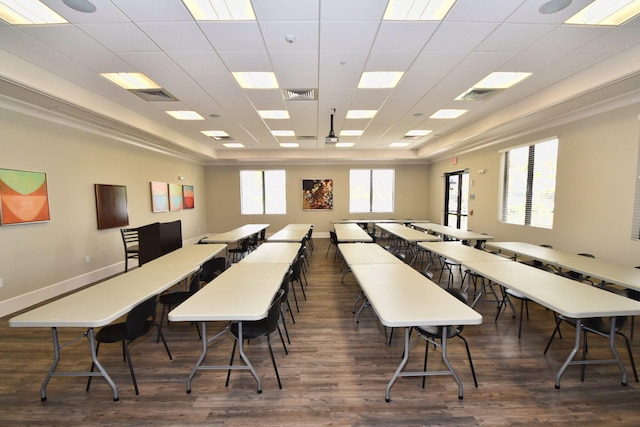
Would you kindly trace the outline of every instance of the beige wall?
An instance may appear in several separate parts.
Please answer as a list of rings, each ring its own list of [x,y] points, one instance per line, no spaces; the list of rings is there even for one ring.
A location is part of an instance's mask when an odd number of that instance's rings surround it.
[[[138,226],[157,221],[163,222],[181,219],[184,240],[195,238],[206,231],[204,167],[139,148],[113,139],[0,108],[0,168],[42,171],[47,173],[51,222],[0,227],[0,277],[5,285],[0,289],[0,315],[4,314],[123,270],[123,250],[119,229],[97,230],[94,189],[94,183],[126,185],[127,190],[130,226]],[[195,185],[196,209],[153,214],[150,210],[149,181],[161,181]],[[179,181],[177,176],[185,176],[185,181]],[[90,262],[86,263],[85,256],[90,256]]]
[[[444,184],[442,175],[447,172],[468,168],[470,172],[470,193],[475,195],[475,200],[469,201],[469,208],[475,212],[469,219],[469,228],[479,232],[486,232],[495,236],[497,240],[516,240],[539,244],[546,243],[562,250],[593,253],[596,257],[634,266],[640,264],[640,242],[631,240],[631,228],[640,137],[639,104],[591,117],[544,131],[513,139],[498,145],[458,156],[458,165],[452,166],[449,158],[430,165],[429,217],[438,219],[442,217]],[[554,225],[552,230],[504,224],[498,221],[499,181],[499,149],[534,142],[556,135],[559,139]],[[477,174],[479,169],[486,169],[486,174]]]
[[[358,219],[403,218],[426,219],[429,182],[427,165],[360,165],[355,166],[335,165],[274,166],[273,164],[252,166],[208,166],[205,171],[207,194],[207,220],[210,232],[222,232],[239,226],[246,223],[270,223],[268,234],[273,233],[289,223],[314,223],[314,233],[326,236],[331,226],[331,221],[346,218]],[[240,169],[285,169],[287,178],[287,215],[240,215],[240,202],[239,173]],[[387,167],[394,168],[396,172],[395,193],[395,212],[391,214],[349,214],[349,170],[353,167],[363,168],[370,167]],[[305,211],[302,207],[302,180],[332,178],[334,185],[334,209],[330,211]]]

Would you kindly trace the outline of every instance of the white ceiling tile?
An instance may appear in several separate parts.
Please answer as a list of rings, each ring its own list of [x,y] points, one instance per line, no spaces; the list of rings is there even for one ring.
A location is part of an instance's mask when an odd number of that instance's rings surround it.
[[[173,60],[173,59],[163,52],[155,52],[139,53],[123,53],[119,56],[129,63],[137,70],[145,74],[149,77],[155,80],[156,76],[164,74],[172,74],[177,75],[181,72],[181,68]],[[158,80],[157,83],[162,84]]]
[[[193,18],[184,5],[181,0],[111,0],[115,5],[133,21],[146,22],[155,22],[160,21],[164,22],[173,21],[192,21]]]
[[[295,52],[300,51],[318,51],[319,29],[319,23],[316,21],[300,21],[296,22],[280,21],[265,22],[260,24],[260,28],[265,42],[266,48],[271,51]],[[288,42],[285,37],[290,35],[294,39],[293,43]]]
[[[313,20],[317,21],[319,18],[320,0],[278,0],[278,7],[274,7],[274,0],[252,0],[254,12],[258,20],[262,22],[269,21],[306,21]]]
[[[610,30],[605,27],[596,28],[583,26],[571,26],[565,25],[554,29],[528,48],[527,51],[534,52],[569,53],[577,49],[596,39]]]
[[[150,39],[133,23],[92,23],[88,24],[81,24],[77,26],[104,46],[115,52],[147,52],[160,50],[158,46]]]
[[[92,38],[76,27],[69,25],[54,25],[50,26],[26,26],[21,29],[34,38],[49,46],[56,51],[68,53],[106,53],[108,50]]]
[[[429,51],[470,51],[476,47],[497,28],[497,24],[490,23],[460,22],[453,22],[451,23],[443,22],[429,41],[425,49]]]
[[[166,54],[173,59],[188,74],[208,73],[219,72],[228,72],[226,66],[215,51],[171,51]]]
[[[379,24],[375,22],[337,21],[321,22],[320,33],[320,49],[332,51],[367,51],[371,49]]]
[[[439,26],[438,22],[409,22],[387,21],[381,24],[376,36],[373,46],[373,51],[394,51],[398,50],[409,51],[420,51]]]
[[[244,71],[259,71],[268,72],[273,71],[270,59],[266,51],[254,51],[250,52],[236,51],[223,51],[219,53],[221,58],[225,65],[231,72]]]
[[[199,22],[198,24],[215,49],[219,52],[228,51],[244,51],[249,52],[260,51],[264,51],[265,47],[259,27],[256,22],[237,22]]]
[[[213,48],[198,26],[193,22],[144,22],[139,24],[140,29],[155,43],[163,50],[168,52],[203,51],[213,51]],[[175,34],[180,34],[180,37],[176,37]]]
[[[533,44],[557,27],[555,25],[547,24],[502,24],[497,28],[479,45],[477,50],[491,52],[499,51],[506,52],[520,52]]]
[[[506,19],[526,1],[522,0],[491,0],[490,4],[482,1],[474,0],[457,0],[456,2],[445,18],[448,21],[481,22],[502,22]]]
[[[374,21],[380,21],[382,18],[387,5],[387,0],[321,0],[320,5],[321,21],[335,20],[333,21],[351,20]]]

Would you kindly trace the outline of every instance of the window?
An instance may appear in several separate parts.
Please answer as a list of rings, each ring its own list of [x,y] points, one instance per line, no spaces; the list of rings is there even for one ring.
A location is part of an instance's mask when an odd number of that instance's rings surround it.
[[[256,214],[286,214],[286,175],[284,170],[241,170],[240,175],[241,205],[241,214],[245,215]]]
[[[551,229],[553,224],[558,139],[554,139],[530,145],[511,149],[502,153],[502,195],[500,215],[500,220],[506,223],[531,226]]]
[[[395,171],[392,169],[350,169],[350,213],[373,212],[393,212],[394,202]]]

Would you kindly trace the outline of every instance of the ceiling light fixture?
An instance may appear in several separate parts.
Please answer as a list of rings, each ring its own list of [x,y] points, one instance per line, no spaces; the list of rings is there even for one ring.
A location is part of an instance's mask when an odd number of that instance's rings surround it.
[[[68,23],[68,21],[44,4],[36,0],[0,0],[0,19],[14,25],[29,25],[52,24],[61,24]]]
[[[617,1],[607,0],[595,0],[566,21],[565,24],[591,25],[614,26],[622,24],[640,13],[640,0],[621,0]]]
[[[452,119],[457,118],[466,113],[467,111],[468,110],[450,109],[441,109],[432,115],[430,118],[435,119]]]
[[[96,11],[96,6],[88,0],[63,0],[63,3],[69,7],[77,11],[85,13],[92,13]]]
[[[196,21],[223,21],[246,20],[252,21],[256,19],[250,0],[220,0],[216,1],[204,0],[183,0],[183,2]]]
[[[119,86],[127,90],[138,89],[159,89],[162,87],[144,74],[135,72],[131,73],[122,72],[124,73],[101,73],[100,75]]]
[[[280,147],[287,148],[298,148],[299,146],[299,144],[297,143],[293,143],[289,142],[291,143],[279,143]]]
[[[349,148],[354,146],[354,143],[350,142],[339,142],[335,144],[335,147],[340,148]]]
[[[289,114],[287,110],[258,110],[258,114],[264,119],[288,119],[290,118]]]
[[[360,80],[358,84],[358,88],[373,88],[377,89],[382,88],[394,88],[402,77],[405,72],[393,71],[379,71],[375,72],[363,72]]]
[[[241,88],[250,89],[274,89],[279,87],[274,72],[233,72],[232,74],[240,86]]]
[[[244,148],[244,145],[241,143],[224,143],[223,146],[229,148]]]
[[[396,148],[402,148],[407,146],[411,143],[407,142],[394,142],[390,144],[389,147]]]
[[[371,119],[377,114],[378,110],[349,110],[347,113],[346,118],[349,119]]]
[[[271,132],[273,136],[280,137],[293,137],[295,136],[295,132],[292,130],[272,130]]]
[[[406,137],[416,137],[425,136],[432,132],[432,130],[424,130],[414,129],[416,130],[411,130],[406,133],[405,136]]]
[[[363,134],[363,130],[344,130],[340,131],[340,136],[360,136]]]
[[[208,136],[217,140],[225,139],[229,138],[229,134],[227,132],[219,130],[213,130],[209,131],[201,131],[204,135]]]
[[[178,120],[203,120],[205,119],[201,115],[194,111],[166,111],[166,113]]]
[[[543,14],[552,14],[560,11],[568,7],[572,2],[572,0],[550,0],[539,7],[539,12]]]
[[[452,7],[456,0],[390,0],[384,15],[383,20],[442,20]]]

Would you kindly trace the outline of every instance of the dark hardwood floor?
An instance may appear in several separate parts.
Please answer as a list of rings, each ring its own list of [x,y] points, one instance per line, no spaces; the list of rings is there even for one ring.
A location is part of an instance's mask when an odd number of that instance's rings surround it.
[[[190,394],[185,393],[186,379],[200,353],[200,343],[193,325],[175,323],[163,329],[175,360],[169,361],[161,343],[155,343],[155,332],[136,342],[131,349],[141,395],[136,396],[119,345],[102,345],[99,357],[119,387],[121,401],[113,402],[111,388],[100,378],[94,380],[89,393],[85,391],[86,377],[52,378],[47,389],[48,401],[40,402],[40,384],[53,359],[50,329],[8,328],[8,317],[0,320],[0,425],[62,425],[66,426],[113,425],[311,426],[436,425],[635,425],[640,424],[640,385],[633,380],[627,351],[621,338],[617,346],[628,370],[629,384],[621,386],[621,374],[615,365],[588,365],[585,382],[580,382],[580,367],[570,366],[564,376],[559,391],[554,388],[555,374],[572,347],[574,331],[565,325],[563,339],[556,339],[546,357],[542,352],[554,327],[553,313],[531,303],[529,320],[524,321],[522,339],[518,339],[518,321],[508,310],[494,323],[495,303],[480,302],[476,308],[484,316],[483,325],[465,327],[464,334],[469,341],[480,387],[475,389],[462,341],[451,339],[448,349],[453,364],[464,384],[464,400],[457,399],[457,386],[451,377],[429,377],[423,390],[420,378],[399,378],[391,391],[391,402],[385,403],[385,388],[403,354],[402,331],[396,331],[389,347],[388,333],[368,307],[357,325],[350,309],[360,289],[350,274],[341,285],[340,262],[333,263],[333,249],[325,260],[328,239],[317,239],[310,261],[306,302],[297,288],[301,312],[294,312],[296,325],[286,313],[291,342],[286,356],[276,335],[272,341],[284,389],[279,391],[264,338],[247,344],[247,352],[263,381],[263,394],[257,394],[255,380],[246,372],[232,372],[229,388],[225,388],[226,372],[210,371],[197,374]],[[87,369],[90,365],[87,340],[81,340],[62,350],[61,369]],[[231,352],[232,339],[228,337],[212,345],[207,362],[226,364]],[[589,357],[608,356],[608,342],[599,336],[589,338]],[[411,351],[409,365],[414,371],[421,368],[425,346],[421,340]],[[429,369],[441,369],[439,350],[430,350]],[[72,339],[82,331],[61,329],[61,339]],[[639,358],[640,336],[631,345]],[[209,324],[209,331],[220,329],[224,324]]]

